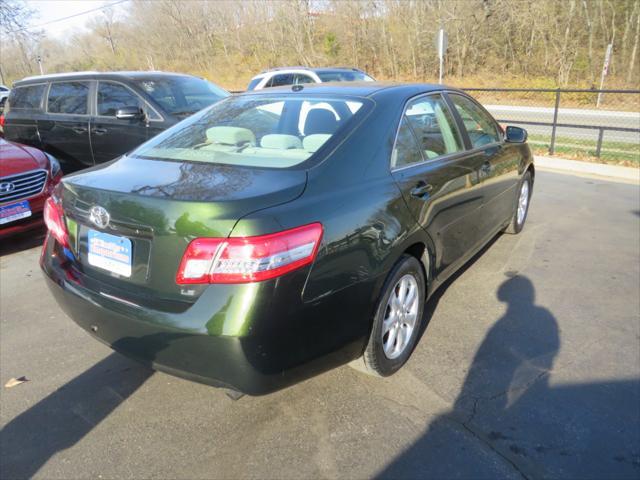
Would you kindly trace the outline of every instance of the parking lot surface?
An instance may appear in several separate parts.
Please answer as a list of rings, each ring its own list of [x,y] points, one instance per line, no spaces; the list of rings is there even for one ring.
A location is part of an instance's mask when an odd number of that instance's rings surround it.
[[[528,223],[520,236],[500,235],[429,302],[426,313],[431,320],[410,361],[397,375],[384,379],[369,377],[346,366],[269,396],[231,400],[222,391],[145,369],[92,339],[60,311],[47,290],[38,267],[38,240],[3,241],[0,277],[1,478],[9,478],[353,478],[639,478],[640,469],[640,191],[637,186],[538,171]],[[3,387],[10,378],[26,376],[30,381],[11,388]]]

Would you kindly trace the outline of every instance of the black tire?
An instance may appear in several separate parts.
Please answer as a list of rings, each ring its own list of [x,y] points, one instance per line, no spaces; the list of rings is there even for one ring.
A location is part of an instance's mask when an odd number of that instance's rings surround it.
[[[527,218],[533,187],[533,181],[530,171],[526,171],[521,181],[516,195],[514,212],[511,221],[504,231],[505,233],[514,234],[519,234],[522,230],[525,224]],[[525,184],[528,186],[528,197],[525,211],[523,216],[519,222],[518,219],[518,209],[520,197]]]
[[[391,375],[397,371],[409,358],[414,348],[422,326],[425,296],[425,278],[421,264],[415,257],[408,255],[403,255],[390,272],[383,287],[381,295],[376,308],[372,329],[368,343],[362,358],[351,364],[356,368],[370,374],[383,377]],[[389,308],[388,303],[391,295],[397,293],[396,286],[407,274],[414,278],[417,286],[417,315],[409,339],[399,355],[394,358],[389,358],[384,350],[382,332],[384,320]]]

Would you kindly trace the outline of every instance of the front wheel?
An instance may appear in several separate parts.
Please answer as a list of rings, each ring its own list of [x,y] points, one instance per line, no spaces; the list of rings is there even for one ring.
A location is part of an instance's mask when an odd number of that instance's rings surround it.
[[[521,232],[524,226],[527,217],[532,191],[533,182],[532,181],[532,177],[530,171],[527,171],[523,176],[517,198],[516,199],[516,206],[515,211],[510,223],[504,231],[511,234],[517,234]]]
[[[399,369],[408,359],[412,352],[418,337],[422,321],[425,297],[425,280],[421,263],[414,257],[405,254],[393,268],[387,279],[377,306],[370,337],[359,367],[368,373],[379,376],[389,376]]]

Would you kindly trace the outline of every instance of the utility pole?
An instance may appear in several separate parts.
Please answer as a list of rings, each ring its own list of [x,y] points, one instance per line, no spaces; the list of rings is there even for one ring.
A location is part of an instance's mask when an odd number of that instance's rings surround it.
[[[612,52],[613,44],[609,43],[606,51],[601,77],[599,90],[603,89],[605,78],[608,73]],[[598,92],[596,107],[599,109],[602,97],[602,92]]]
[[[40,55],[39,54],[36,58],[37,63],[38,63],[40,74],[40,75],[44,75],[43,67],[42,63],[42,59]]]
[[[438,55],[439,59],[439,83],[442,84],[443,78],[444,57],[447,47],[448,40],[447,35],[442,25],[437,32],[435,41]]]

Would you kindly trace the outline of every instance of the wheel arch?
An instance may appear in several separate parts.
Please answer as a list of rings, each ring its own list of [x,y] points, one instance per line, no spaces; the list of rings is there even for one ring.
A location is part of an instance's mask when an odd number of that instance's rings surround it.
[[[532,183],[535,183],[535,167],[533,163],[533,162],[529,164],[525,170],[525,174],[526,172],[530,172],[532,180]]]

